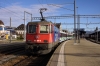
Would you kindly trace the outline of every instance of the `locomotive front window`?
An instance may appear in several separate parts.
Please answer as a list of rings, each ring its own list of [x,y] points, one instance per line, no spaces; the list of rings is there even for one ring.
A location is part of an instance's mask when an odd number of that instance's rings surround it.
[[[40,25],[40,33],[48,33],[49,32],[49,28],[48,25]]]
[[[28,28],[29,32],[28,30],[28,33],[36,33],[36,25],[29,25]]]

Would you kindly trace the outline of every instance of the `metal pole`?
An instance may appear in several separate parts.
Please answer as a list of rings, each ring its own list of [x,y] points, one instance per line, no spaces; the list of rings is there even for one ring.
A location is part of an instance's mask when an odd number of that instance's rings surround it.
[[[24,41],[26,41],[26,32],[25,21],[25,10],[24,12]]]
[[[97,30],[97,43],[98,41],[98,26],[96,32]]]
[[[74,1],[74,34],[75,32],[74,36],[75,34],[74,39],[74,43],[76,43],[76,5],[75,0]]]
[[[96,29],[95,32],[95,43],[97,41],[96,38]]]
[[[79,28],[78,35],[78,43],[80,43],[80,16],[78,14],[78,30]]]
[[[11,42],[11,29],[10,31],[10,44]],[[10,18],[10,29],[11,27],[11,16]]]
[[[78,20],[79,18],[77,14],[77,39],[78,41],[78,37],[79,27],[79,21]]]
[[[31,15],[31,23],[32,21],[32,13]]]
[[[24,37],[24,41],[26,41],[26,25],[25,25],[26,23],[25,20],[26,22],[25,17],[25,13],[30,14],[31,16],[31,21],[32,23],[32,14],[26,11],[24,11]]]
[[[79,27],[78,22],[78,18],[79,20],[78,15],[78,7],[76,7],[77,9],[77,41],[78,39],[78,34],[79,30],[78,25]]]

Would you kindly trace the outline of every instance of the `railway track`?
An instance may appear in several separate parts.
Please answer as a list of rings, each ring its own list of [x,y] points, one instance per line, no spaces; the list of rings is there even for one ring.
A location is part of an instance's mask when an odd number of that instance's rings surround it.
[[[18,57],[22,55],[23,53],[24,55],[23,51],[24,53],[24,45],[20,45],[16,46],[18,45],[15,45],[11,46],[13,45],[8,46],[4,45],[6,46],[0,46],[1,47],[0,50],[0,66],[5,64],[6,63],[10,60]]]
[[[14,57],[16,56],[11,56],[14,58],[11,59],[10,57],[10,59],[6,61],[2,64],[0,66],[46,66],[46,65],[49,60],[51,56],[50,53],[49,55],[35,56],[28,56],[24,55],[20,56],[22,55],[18,56]]]
[[[9,52],[5,50],[2,51],[2,54],[6,54],[5,55],[6,58],[2,58],[2,60],[1,58],[2,62],[0,62],[0,66],[46,66],[50,58],[55,50],[54,49],[51,53],[44,55],[33,55],[27,56],[24,50],[25,49],[21,49],[17,47],[18,48],[9,49]],[[55,49],[56,49],[56,48],[55,47]],[[16,51],[16,49],[17,49],[17,50]],[[14,51],[11,51],[12,50]]]
[[[25,57],[29,57],[25,55],[24,51],[20,51],[15,53],[17,55],[8,55],[4,57],[6,58],[2,58],[2,61],[0,61],[0,66],[12,66],[17,63],[21,60],[27,58]]]
[[[12,66],[46,66],[46,65],[48,62],[52,54],[53,53],[45,55],[39,56],[30,56],[26,58],[15,64]]]
[[[46,66],[49,60],[56,48],[50,53],[45,55],[31,55],[17,63],[12,66]]]

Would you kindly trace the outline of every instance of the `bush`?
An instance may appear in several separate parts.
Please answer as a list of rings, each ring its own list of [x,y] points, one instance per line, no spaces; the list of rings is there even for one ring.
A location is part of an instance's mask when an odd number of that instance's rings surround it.
[[[21,34],[18,38],[17,36],[17,40],[23,40],[24,39],[22,35]]]

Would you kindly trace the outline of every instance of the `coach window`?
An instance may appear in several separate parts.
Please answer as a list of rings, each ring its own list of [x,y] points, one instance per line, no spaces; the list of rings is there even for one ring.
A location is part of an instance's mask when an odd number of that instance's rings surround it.
[[[49,28],[48,25],[40,25],[40,33],[48,33],[49,32]]]
[[[28,28],[28,33],[36,33],[36,25],[29,25]]]

